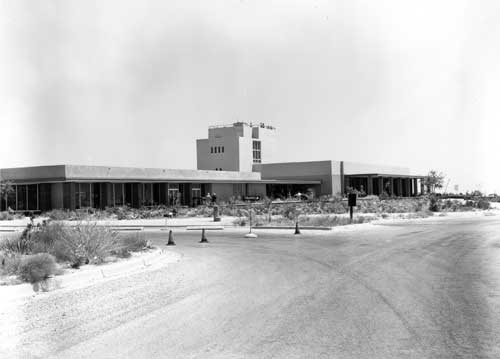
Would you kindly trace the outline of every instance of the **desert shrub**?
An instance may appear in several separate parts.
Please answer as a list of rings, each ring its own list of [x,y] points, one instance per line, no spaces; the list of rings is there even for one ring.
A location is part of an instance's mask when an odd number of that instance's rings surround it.
[[[41,228],[37,228],[38,230],[32,233],[32,249],[33,253],[41,253],[45,252],[50,253],[53,249],[57,242],[61,242],[61,239],[64,234],[64,225],[60,223],[56,222],[50,222],[52,223],[44,224]]]
[[[1,211],[0,214],[0,220],[13,220],[14,218],[14,216],[12,214],[7,211]]]
[[[125,233],[118,236],[116,241],[110,251],[110,254],[120,257],[127,257],[131,255],[129,253],[143,250],[151,247],[150,243],[146,240],[143,233],[135,232],[137,233]]]
[[[73,227],[69,227],[65,228],[65,235],[61,236],[62,242],[62,248],[64,249],[64,253],[69,256],[70,260],[75,264],[90,263],[102,263],[106,257],[110,254],[111,250],[115,247],[117,240],[117,233],[106,227],[99,226],[95,225],[80,225]]]
[[[8,253],[27,254],[31,253],[32,249],[32,243],[33,245],[32,237],[33,227],[30,222],[19,237],[9,238],[3,239],[0,243],[0,250]]]
[[[490,202],[484,199],[479,199],[477,202],[476,207],[479,209],[483,210],[487,210],[491,208],[491,206]]]
[[[238,226],[246,226],[247,224],[247,218],[243,217],[238,217],[240,218],[236,218],[233,222],[233,225]]]
[[[73,226],[68,226],[58,223],[50,223],[33,234],[33,251],[38,253],[42,252],[46,252],[52,255],[59,261],[65,261],[70,262],[72,266],[77,267],[82,264],[87,263],[101,263],[110,253],[116,243],[117,233],[108,228],[95,225],[84,225],[80,224]]]
[[[21,259],[21,255],[12,255],[0,254],[0,274],[3,275],[14,275],[18,273],[18,270]]]
[[[26,256],[21,259],[18,269],[18,274],[21,279],[26,282],[35,283],[45,279],[55,274],[56,270],[56,263],[54,258],[52,255],[45,253],[38,253],[40,254],[30,255]]]
[[[53,210],[45,212],[43,215],[51,219],[56,220],[68,220],[73,219],[77,217],[76,212],[68,210],[62,209],[53,209]]]

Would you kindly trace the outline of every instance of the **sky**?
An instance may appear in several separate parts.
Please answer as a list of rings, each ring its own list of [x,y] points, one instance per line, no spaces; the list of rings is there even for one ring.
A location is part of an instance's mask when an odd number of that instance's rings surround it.
[[[270,0],[94,1],[48,0],[44,1],[0,0],[0,168],[35,165],[64,164],[182,168],[196,168],[195,139],[207,137],[208,126],[242,121],[274,125],[277,129],[277,156],[284,161],[333,159],[410,167],[414,173],[425,174],[432,169],[445,173],[448,190],[500,192],[499,140],[500,48],[500,2],[493,0],[423,0],[419,1],[383,0],[274,1]]]

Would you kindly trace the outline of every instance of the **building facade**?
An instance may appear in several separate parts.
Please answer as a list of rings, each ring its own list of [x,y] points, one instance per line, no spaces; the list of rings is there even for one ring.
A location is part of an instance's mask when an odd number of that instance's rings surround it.
[[[298,193],[306,193],[314,197],[329,195],[340,195],[355,190],[371,195],[415,196],[424,193],[423,176],[411,175],[408,168],[376,165],[331,160],[302,162],[274,162],[275,128],[263,124],[255,125],[238,122],[228,126],[210,127],[208,139],[197,140],[197,170],[183,170],[146,168],[63,165],[0,169],[0,180],[12,182],[14,189],[6,198],[0,200],[0,210],[12,209],[18,211],[45,211],[56,208],[76,209],[85,208],[101,208],[126,205],[132,207],[164,205],[171,206],[195,206],[202,203],[207,194],[215,193],[220,201],[249,197],[285,198]]]
[[[263,124],[254,125],[242,122],[238,122],[231,125],[214,126],[209,127],[207,139],[197,139],[197,168],[201,170],[234,171],[251,172],[253,164],[274,161],[275,135],[276,131],[274,127]]]

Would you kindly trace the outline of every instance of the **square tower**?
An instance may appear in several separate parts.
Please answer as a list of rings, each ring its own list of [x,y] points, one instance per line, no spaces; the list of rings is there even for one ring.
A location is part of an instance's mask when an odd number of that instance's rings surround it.
[[[231,125],[213,126],[209,127],[207,139],[197,139],[197,169],[202,170],[213,170],[232,171],[251,172],[254,164],[274,161],[275,133],[275,128],[264,124],[255,125],[242,122],[236,122]]]

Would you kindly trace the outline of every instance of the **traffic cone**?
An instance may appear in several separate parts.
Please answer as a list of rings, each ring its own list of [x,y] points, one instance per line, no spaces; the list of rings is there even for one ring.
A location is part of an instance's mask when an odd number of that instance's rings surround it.
[[[173,237],[173,233],[171,229],[169,232],[169,235],[167,245],[176,245],[174,240]]]
[[[205,230],[203,227],[202,232],[202,234],[201,239],[199,243],[208,243],[208,241],[205,234]]]
[[[296,235],[301,234],[299,227],[298,221],[297,220],[295,228],[295,232],[294,234]]]

